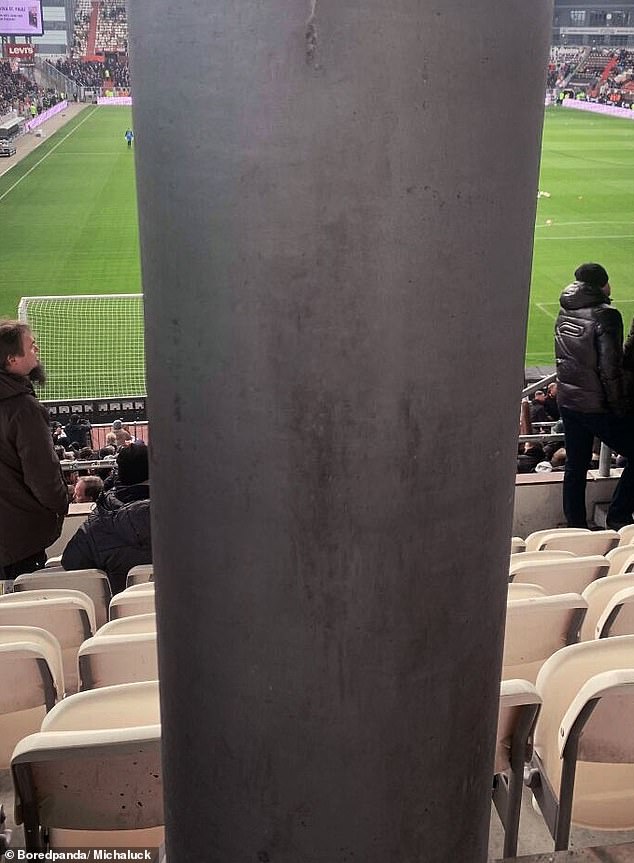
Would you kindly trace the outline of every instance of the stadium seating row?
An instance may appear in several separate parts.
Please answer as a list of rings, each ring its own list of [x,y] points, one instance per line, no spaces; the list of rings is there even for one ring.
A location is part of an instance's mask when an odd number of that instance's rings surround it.
[[[16,593],[0,596],[0,663],[5,684],[0,701],[0,756],[4,769],[11,763],[16,799],[16,824],[24,824],[26,847],[32,851],[46,847],[93,846],[157,847],[163,839],[162,788],[154,584],[139,582],[117,596],[105,604],[109,590],[104,573],[90,571],[83,573],[46,573],[43,578],[74,583],[83,577],[86,592],[66,587],[40,587],[42,573],[22,577]],[[112,618],[97,629],[93,595],[102,615]],[[132,579],[151,577],[146,566],[143,572],[132,573]],[[139,609],[148,612],[136,618],[130,613]]]
[[[493,799],[505,826],[505,855],[516,853],[523,768],[529,762],[531,786],[558,848],[567,847],[571,821],[605,829],[634,828],[634,749],[631,745],[634,672],[634,635],[617,633],[634,631],[634,546],[613,548],[606,558],[596,554],[576,557],[568,550],[525,552],[512,557],[495,771]],[[147,695],[158,675],[153,583],[151,566],[130,574],[128,589],[108,602],[100,573],[48,573],[22,577],[16,593],[0,599],[0,661],[13,650],[14,701],[0,721],[17,732],[13,762],[18,818],[23,820],[30,849],[49,842],[87,844],[93,841],[64,831],[79,829],[161,829],[162,819],[151,804],[149,820],[124,818],[114,805],[100,806],[101,819],[90,813],[83,822],[75,812],[80,783],[94,781],[90,766],[97,757],[91,747],[113,747],[113,760],[121,759],[114,775],[102,770],[100,778],[115,783],[130,774],[132,752],[141,752],[143,793],[152,794],[145,782],[154,747],[159,746],[158,697],[154,697],[154,717],[125,731],[121,725],[128,716],[136,721],[136,707],[125,706],[137,687]],[[90,633],[75,646],[75,662],[67,628],[60,629],[60,645],[51,634],[50,620],[41,629],[6,624],[1,618],[27,605],[29,615],[56,614],[64,602],[83,623],[74,625],[75,634]],[[102,725],[75,730],[64,726],[62,706],[72,721],[84,711]],[[589,582],[582,593],[557,591],[581,574]],[[40,758],[67,782],[60,792],[55,778],[40,766]],[[60,736],[70,731],[87,735],[71,746]],[[48,805],[28,808],[42,789]],[[87,576],[86,593],[67,586]],[[76,770],[72,759],[81,752],[87,769]],[[590,798],[605,795],[610,804],[594,806]],[[60,587],[41,587],[41,579],[53,578]],[[104,843],[122,840],[99,834]],[[91,711],[91,705],[109,704],[113,706]],[[630,572],[616,572],[616,561]],[[94,596],[100,607],[99,628]],[[88,696],[97,700],[81,702],[72,702]],[[575,680],[577,689],[563,682]],[[527,580],[537,575],[541,584]],[[70,674],[71,688],[63,682]],[[12,737],[0,734],[5,743]]]
[[[571,823],[599,830],[631,830],[634,826],[634,634],[570,645],[555,652],[544,664],[538,674],[534,686],[528,681],[514,679],[503,682],[500,697],[493,800],[505,829],[504,857],[516,854],[524,767],[530,765],[525,778],[555,842],[555,850],[568,849]]]

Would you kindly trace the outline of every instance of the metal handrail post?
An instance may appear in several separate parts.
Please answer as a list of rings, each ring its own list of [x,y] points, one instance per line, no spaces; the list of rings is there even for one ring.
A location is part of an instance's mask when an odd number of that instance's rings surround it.
[[[600,450],[598,473],[599,477],[610,477],[612,451],[610,447],[603,443],[602,442]]]

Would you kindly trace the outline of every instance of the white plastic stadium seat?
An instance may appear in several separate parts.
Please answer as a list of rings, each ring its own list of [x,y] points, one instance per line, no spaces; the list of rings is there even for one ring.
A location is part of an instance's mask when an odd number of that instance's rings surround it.
[[[509,600],[524,599],[538,597],[543,597],[547,595],[543,588],[541,586],[534,584],[509,582],[508,587],[508,594],[507,599]]]
[[[113,620],[126,616],[146,614],[155,612],[155,593],[153,587],[146,586],[145,590],[133,590],[131,592],[127,589],[114,596],[110,604],[110,619]]]
[[[618,574],[630,571],[634,569],[634,545],[625,544],[613,549],[605,555],[610,564],[608,575]]]
[[[154,582],[141,582],[128,586],[123,592],[128,595],[132,593],[144,592],[146,593],[150,592],[155,592],[155,586]]]
[[[61,599],[76,599],[86,611],[90,622],[91,632],[95,632],[96,624],[94,605],[92,600],[84,591],[80,591],[70,588],[63,588],[51,587],[49,588],[41,588],[8,594],[0,597],[0,604],[23,604],[29,602],[41,602],[46,603],[52,600]]]
[[[634,543],[634,524],[630,524],[620,528],[618,532],[620,536],[620,545],[625,545],[629,544]]]
[[[534,683],[540,668],[551,655],[564,646],[576,642],[579,636],[579,630],[587,609],[587,601],[577,594],[564,594],[557,596],[549,596],[507,601],[507,609],[502,676],[503,680],[522,678]]]
[[[85,690],[125,683],[153,680],[158,680],[157,638],[156,632],[116,635],[103,635],[88,639],[80,647],[78,657],[80,684],[81,689]]]
[[[571,822],[588,829],[609,830],[633,830],[634,823],[634,636],[622,636],[585,642],[567,647],[554,654],[543,666],[536,681],[536,688],[543,702],[535,733],[534,771],[531,778],[531,787],[555,842],[555,850],[567,849]]]
[[[12,769],[15,792],[15,819],[17,824],[23,824],[27,851],[41,851],[43,840],[52,848],[117,847],[121,848],[156,847],[163,841],[163,798],[159,724],[141,726],[108,728],[98,730],[48,731],[30,735],[19,742],[13,754]]]
[[[147,613],[149,614],[136,615],[124,617],[108,622],[95,633],[95,637],[156,632],[157,626],[155,613]]]
[[[589,529],[585,528],[561,528],[557,529],[544,529],[533,532],[526,539],[526,552],[541,550],[541,543],[542,539],[551,535],[555,534],[560,536],[569,535],[577,533],[590,533]]]
[[[32,591],[36,589],[71,589],[81,591],[91,598],[94,604],[95,612],[95,623],[97,628],[107,622],[109,605],[112,595],[109,581],[105,572],[97,569],[54,572],[43,571],[19,576],[14,581],[14,592]]]
[[[534,540],[536,534],[532,534],[527,540],[527,550],[564,550],[571,551],[579,556],[598,555],[604,555],[619,544],[620,540],[619,534],[612,530],[592,531],[580,529],[560,529],[546,532],[535,532],[543,535]]]
[[[505,836],[503,853],[505,858],[516,856],[522,794],[524,765],[530,760],[532,752],[532,735],[541,704],[541,700],[533,684],[523,680],[508,680],[502,682],[500,693],[493,790],[493,801],[503,823]]]
[[[154,568],[152,563],[147,565],[139,565],[131,568],[127,575],[126,588],[137,584],[152,582],[154,581]]]
[[[59,643],[50,633],[40,628],[24,626],[1,626],[0,634],[0,769],[8,768],[14,747],[21,738],[38,730],[45,715],[64,694],[62,659]]]
[[[94,633],[94,605],[86,595],[78,591],[61,590],[59,591],[35,591],[18,594],[11,594],[0,597],[0,625],[36,626],[50,632],[58,641],[61,649],[65,688],[67,693],[76,692],[78,683],[77,670],[77,655],[80,644]],[[32,594],[45,593],[49,598],[32,598]]]
[[[515,584],[522,583],[539,584],[547,594],[580,593],[592,582],[608,574],[610,563],[602,556],[596,555],[581,557],[575,557],[545,561],[523,561],[519,558],[511,560],[510,571],[510,580]]]
[[[69,696],[58,703],[45,717],[40,730],[44,732],[106,729],[160,724],[159,681],[148,681],[122,684],[82,692]]]
[[[511,537],[511,555],[521,553],[525,551],[526,545],[525,541],[520,537]]]
[[[608,605],[612,600],[614,596],[625,589],[634,587],[634,573],[625,573],[608,577],[595,581],[584,590],[583,596],[588,604],[588,609],[581,627],[580,641],[589,641],[598,637],[597,626]]]
[[[601,639],[623,635],[634,635],[634,587],[626,587],[618,592],[610,599],[597,623],[596,632],[596,637]]]
[[[522,562],[535,561],[558,560],[575,558],[576,556],[573,552],[567,551],[527,551],[521,554],[521,558]],[[519,557],[511,556],[511,563],[521,559]]]

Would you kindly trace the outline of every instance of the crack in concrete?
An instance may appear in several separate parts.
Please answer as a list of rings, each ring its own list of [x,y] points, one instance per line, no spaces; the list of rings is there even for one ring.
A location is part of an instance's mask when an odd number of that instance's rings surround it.
[[[310,13],[308,18],[306,22],[306,26],[310,25],[314,21],[316,14],[317,0],[311,0],[310,9]]]
[[[317,7],[317,0],[310,0],[310,11],[309,16],[306,22],[305,38],[306,46],[306,64],[314,64],[315,68],[319,67],[314,61],[317,48],[317,29],[315,24],[315,20]]]

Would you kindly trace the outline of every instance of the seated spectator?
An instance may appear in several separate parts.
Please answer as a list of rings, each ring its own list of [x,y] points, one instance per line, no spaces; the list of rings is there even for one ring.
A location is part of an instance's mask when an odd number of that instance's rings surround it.
[[[519,454],[517,460],[517,473],[526,473],[533,472],[537,464],[545,460],[544,450],[541,444],[532,442],[528,442],[524,444],[524,452]]]
[[[105,446],[100,449],[98,454],[100,460],[109,459],[114,459],[116,455],[116,448],[113,446]]]
[[[62,557],[62,566],[67,570],[97,568],[104,570],[109,578],[113,594],[125,589],[127,572],[132,566],[152,563],[150,521],[149,476],[148,448],[142,444],[133,444],[119,451],[117,462],[117,475],[114,488],[100,496],[95,509],[67,545]]]
[[[97,456],[94,450],[89,447],[83,447],[78,453],[78,459],[84,461],[92,461],[96,460]]]
[[[123,425],[121,420],[115,420],[112,425],[112,434],[114,434],[116,445],[118,448],[126,445],[133,440],[132,436],[129,432]]]
[[[106,446],[115,448],[116,450],[116,437],[114,433],[109,431],[106,435]]]
[[[542,390],[537,390],[534,394],[534,399],[530,407],[530,415],[531,423],[534,424],[545,422],[550,422],[552,418],[550,416],[547,412],[545,407],[546,395]]]
[[[59,446],[66,447],[69,442],[67,436],[63,427],[60,422],[54,422],[52,429],[52,435],[55,446]]]
[[[75,503],[85,503],[96,502],[103,489],[103,480],[97,476],[83,476],[78,479],[74,489],[74,497],[73,499]]]

